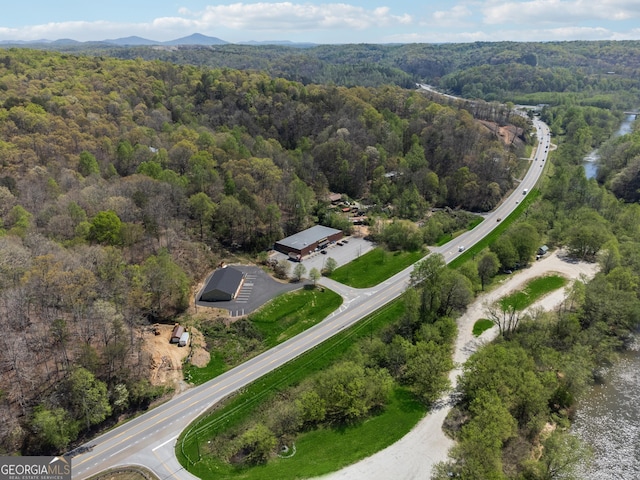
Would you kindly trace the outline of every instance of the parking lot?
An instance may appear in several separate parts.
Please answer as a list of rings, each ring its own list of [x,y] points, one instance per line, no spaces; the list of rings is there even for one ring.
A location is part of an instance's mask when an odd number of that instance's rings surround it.
[[[205,302],[200,300],[196,302],[197,306],[220,308],[228,310],[231,317],[239,317],[247,315],[261,307],[264,304],[281,293],[287,292],[303,288],[306,282],[286,283],[275,280],[259,267],[243,265],[233,265],[233,267],[241,271],[245,274],[245,278],[241,288],[234,300],[228,301]],[[201,292],[199,292],[196,298],[200,297]]]
[[[308,278],[309,273],[312,268],[316,268],[321,272],[324,268],[325,263],[328,258],[333,258],[336,262],[338,266],[344,265],[373,249],[376,246],[371,242],[362,238],[356,237],[346,237],[339,242],[333,243],[323,250],[314,252],[304,257],[301,262],[306,268],[305,278]],[[284,259],[288,259],[287,255],[277,252],[271,257],[277,260]],[[291,266],[290,275],[293,276],[293,271],[297,262],[290,260]]]

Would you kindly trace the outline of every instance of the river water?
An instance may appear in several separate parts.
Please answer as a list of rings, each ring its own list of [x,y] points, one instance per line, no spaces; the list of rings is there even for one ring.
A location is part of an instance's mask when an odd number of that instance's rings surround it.
[[[583,158],[583,166],[585,170],[585,174],[587,179],[595,178],[598,170],[597,162],[599,158],[598,150],[596,149]],[[614,133],[614,137],[621,136],[632,132],[632,125],[636,118],[634,115],[628,115],[624,121],[621,124],[618,130]]]
[[[621,359],[605,373],[605,383],[591,388],[587,395],[579,401],[575,419],[571,430],[594,450],[591,464],[581,466],[579,478],[586,480],[640,480],[640,339]],[[595,150],[585,157],[583,164],[587,178],[594,178],[597,173],[598,152]],[[631,132],[635,116],[628,116],[614,135],[620,136]]]
[[[574,433],[593,449],[593,460],[590,466],[583,465],[579,477],[586,480],[631,480],[640,479],[640,404],[638,397],[640,390],[640,344],[635,346],[620,359],[605,375],[606,380],[604,384],[593,387],[585,398],[580,400],[572,429]]]

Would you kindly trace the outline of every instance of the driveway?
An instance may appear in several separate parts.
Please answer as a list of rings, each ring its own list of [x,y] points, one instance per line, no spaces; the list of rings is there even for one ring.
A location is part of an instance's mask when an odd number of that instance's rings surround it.
[[[232,267],[245,273],[245,280],[238,294],[234,300],[229,301],[206,302],[199,300],[196,302],[197,306],[204,307],[222,308],[229,311],[231,317],[235,317],[247,315],[259,308],[270,300],[283,293],[301,289],[306,284],[311,283],[307,280],[290,283],[276,280],[270,276],[260,268],[255,266],[237,265],[232,265]],[[201,292],[198,292],[197,298],[200,298]],[[209,278],[203,284],[207,285]]]

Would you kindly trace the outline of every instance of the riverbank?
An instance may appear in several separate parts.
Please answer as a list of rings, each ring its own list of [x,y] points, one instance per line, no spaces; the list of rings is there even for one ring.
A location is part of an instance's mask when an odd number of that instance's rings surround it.
[[[386,480],[390,478],[405,480],[429,478],[435,464],[447,460],[448,452],[454,442],[444,434],[441,427],[451,407],[451,397],[444,397],[440,404],[399,441],[385,449],[344,469],[322,477],[322,480]],[[576,261],[567,257],[563,251],[553,253],[505,279],[500,285],[489,292],[479,295],[458,320],[458,336],[455,347],[454,360],[460,366],[482,345],[494,339],[497,334],[497,328],[489,329],[477,338],[472,335],[473,324],[479,319],[485,317],[485,305],[521,288],[531,279],[547,274],[556,273],[564,276],[571,281],[582,277],[591,278],[598,270],[597,264]],[[564,289],[559,289],[536,302],[529,309],[538,309],[551,310],[561,305],[565,298]],[[461,370],[459,368],[450,373],[453,386]]]

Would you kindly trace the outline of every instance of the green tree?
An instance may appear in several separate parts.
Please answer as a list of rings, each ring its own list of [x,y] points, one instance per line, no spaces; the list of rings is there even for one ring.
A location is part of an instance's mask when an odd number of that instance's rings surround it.
[[[177,311],[186,308],[188,300],[189,280],[183,269],[173,261],[172,257],[166,249],[162,249],[157,255],[152,255],[145,260],[141,267],[141,272],[145,280],[145,287],[150,296],[149,313],[154,318],[166,318]]]
[[[384,404],[391,390],[392,380],[386,370],[377,370],[365,369],[363,366],[351,361],[344,361],[322,372],[314,379],[316,391],[325,404],[327,421],[337,424],[343,424],[363,417],[374,407]]]
[[[46,450],[52,449],[58,452],[64,451],[68,446],[72,442],[76,439],[79,431],[78,423],[72,419],[67,411],[63,408],[47,409],[42,406],[38,406],[34,410],[33,416],[31,422],[31,427],[38,439]]]
[[[414,222],[404,220],[396,219],[384,228],[381,235],[382,240],[391,251],[398,250],[416,251],[422,247],[422,234]]]
[[[337,267],[337,262],[334,258],[330,257],[324,262],[324,266],[323,271],[325,275],[330,276]]]
[[[85,177],[92,175],[100,175],[100,169],[97,161],[94,155],[87,151],[83,151],[80,155],[78,169],[81,175]]]
[[[306,272],[306,267],[301,263],[297,263],[295,267],[294,268],[294,279],[297,281],[301,281],[303,277]]]
[[[496,275],[499,269],[500,262],[496,253],[494,252],[486,252],[478,261],[478,275],[481,281],[482,289],[483,291],[487,282]]]
[[[188,203],[191,216],[197,220],[199,224],[201,242],[204,238],[203,231],[205,225],[210,226],[215,210],[215,204],[205,192],[199,192],[189,197]]]
[[[524,478],[535,480],[578,480],[582,478],[577,472],[577,468],[591,461],[592,453],[576,436],[560,431],[557,428],[551,435],[542,442],[543,449],[542,455],[538,461],[530,461],[525,463],[524,468]]]
[[[272,454],[277,444],[277,439],[271,430],[262,423],[257,423],[242,434],[235,443],[234,449],[234,453],[242,455],[246,464],[255,465],[265,463]]]
[[[444,390],[450,387],[448,375],[453,366],[450,350],[445,346],[438,345],[432,341],[427,342],[418,342],[413,350],[412,349],[406,363],[406,372],[404,376],[405,380],[409,383],[410,387],[416,394],[426,405],[430,405],[437,400]]]
[[[326,416],[326,403],[313,388],[309,388],[302,391],[295,401],[296,406],[300,414],[300,417],[305,424],[314,425],[323,422]]]
[[[514,246],[511,241],[506,235],[503,235],[490,245],[490,250],[496,254],[503,269],[513,269],[517,263],[518,255]]]
[[[111,413],[111,408],[109,404],[106,384],[99,380],[89,371],[81,367],[73,370],[66,383],[66,388],[62,393],[66,398],[67,402],[74,417],[78,420],[84,422],[86,429],[105,420]]]
[[[508,236],[516,253],[518,261],[521,266],[527,265],[536,251],[540,244],[539,236],[537,230],[531,225],[527,223],[519,223],[510,229]]]
[[[102,243],[110,245],[116,245],[120,243],[121,239],[122,222],[116,213],[112,210],[98,212],[92,220],[89,235],[90,239]]]
[[[316,286],[318,281],[321,278],[321,274],[319,270],[315,267],[314,267],[310,270],[309,274],[309,278],[313,281],[314,286]]]

